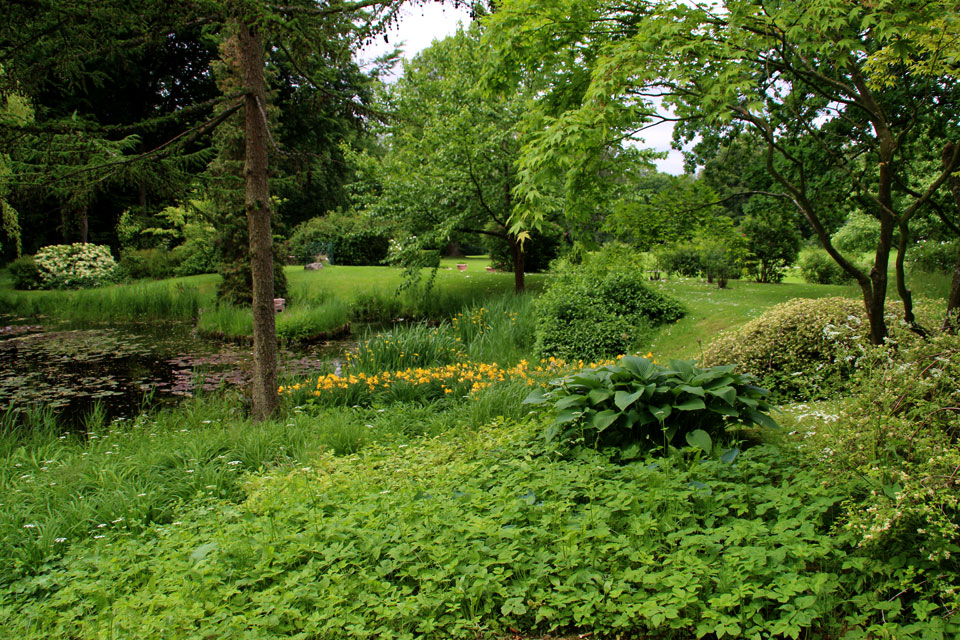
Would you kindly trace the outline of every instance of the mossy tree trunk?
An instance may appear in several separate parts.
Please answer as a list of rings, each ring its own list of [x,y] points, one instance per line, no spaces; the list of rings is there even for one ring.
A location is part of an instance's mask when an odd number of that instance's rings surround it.
[[[265,105],[264,57],[261,38],[256,27],[241,22],[238,26],[239,47],[243,86],[246,92],[244,105],[245,158],[244,162],[245,204],[251,257],[253,330],[253,377],[252,382],[253,414],[254,420],[264,420],[274,416],[279,405],[277,374],[277,345],[275,329],[273,255],[267,154],[268,136]]]

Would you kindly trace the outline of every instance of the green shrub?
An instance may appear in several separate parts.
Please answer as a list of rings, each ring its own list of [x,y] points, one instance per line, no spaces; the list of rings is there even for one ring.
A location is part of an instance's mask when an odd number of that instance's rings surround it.
[[[960,602],[960,506],[958,427],[956,407],[960,405],[960,337],[942,334],[895,350],[875,350],[864,359],[851,385],[855,392],[833,409],[817,412],[805,404],[793,409],[795,438],[790,444],[808,453],[808,458],[825,483],[844,488],[853,498],[844,503],[837,527],[851,537],[849,567],[859,573],[861,584],[869,585],[869,592],[853,597],[858,607],[849,620],[875,637],[902,638],[916,637],[905,630],[925,619],[931,630],[940,627],[956,612]],[[890,617],[890,604],[903,602],[903,612],[894,619]],[[957,637],[957,629],[947,627],[947,633],[927,637]]]
[[[548,271],[552,261],[559,257],[564,247],[564,231],[558,224],[548,223],[542,229],[532,232],[529,238],[523,242],[524,262],[524,271],[528,273],[536,273]],[[501,271],[513,272],[513,259],[509,245],[506,240],[490,236],[483,236],[484,248],[489,254],[494,266]],[[497,231],[503,231],[503,227],[499,226]]]
[[[392,233],[388,227],[357,215],[331,213],[326,216],[313,218],[297,226],[287,242],[287,253],[301,263],[313,262],[318,254],[326,255],[331,263],[344,266],[379,265],[385,262],[389,249],[389,244]]]
[[[821,249],[810,249],[800,253],[799,260],[799,265],[801,272],[801,276],[805,282],[817,284],[845,284],[853,281],[852,277],[844,271],[826,251]]]
[[[782,282],[786,269],[796,261],[800,247],[800,235],[794,215],[786,213],[783,209],[783,203],[775,203],[758,196],[756,205],[749,205],[755,201],[752,197],[747,206],[752,212],[741,221],[741,229],[746,239],[747,254],[744,260],[744,265],[749,276],[757,282],[768,283]]]
[[[645,358],[625,356],[616,364],[586,370],[550,382],[547,390],[537,389],[526,398],[525,404],[550,404],[555,419],[544,435],[548,442],[556,438],[567,444],[582,444],[594,448],[614,447],[621,459],[631,459],[650,449],[659,448],[665,452],[677,443],[687,443],[711,454],[714,441],[726,440],[728,427],[733,424],[777,427],[768,414],[770,408],[764,399],[768,392],[753,385],[750,374],[734,374],[732,365],[701,369],[686,361],[672,360],[667,368]]]
[[[696,277],[702,272],[704,268],[700,251],[697,247],[688,243],[674,245],[664,249],[657,254],[665,271],[684,277]]]
[[[210,238],[201,237],[189,237],[186,242],[174,248],[171,253],[175,263],[174,275],[180,277],[210,273],[216,273],[219,268],[215,248]],[[275,259],[280,258],[275,255]]]
[[[13,279],[13,285],[15,289],[30,290],[40,288],[42,284],[40,270],[33,256],[23,256],[10,263],[9,269]]]
[[[644,282],[645,274],[640,269],[605,264],[601,259],[592,259],[582,266],[564,265],[535,304],[537,323],[534,349],[538,358],[557,357],[569,361],[590,360],[624,354],[642,345],[652,327],[679,319],[685,311],[678,302],[647,287]]]
[[[133,279],[141,279],[145,278],[162,279],[175,275],[176,260],[172,253],[162,248],[154,248],[152,249],[126,250],[121,255],[120,266],[124,271],[127,277]]]
[[[911,248],[907,256],[911,267],[929,273],[951,273],[957,265],[959,240],[952,240],[944,242],[928,241],[921,242]]]
[[[820,397],[835,390],[855,371],[860,360],[869,349],[869,325],[862,301],[838,297],[816,299],[796,299],[776,305],[760,316],[738,328],[722,334],[703,351],[703,366],[735,363],[739,370],[756,375],[763,386],[788,396]],[[909,343],[917,337],[901,323],[902,305],[889,303],[885,316],[891,340]],[[929,325],[937,313],[928,304],[919,303],[915,310],[921,323]]]
[[[880,222],[870,215],[854,211],[848,215],[843,226],[831,236],[831,243],[840,251],[854,254],[872,252],[876,250],[880,235]]]
[[[41,248],[37,253],[35,259],[40,273],[41,289],[71,289],[97,287],[116,282],[121,272],[111,254],[109,246],[75,243],[70,245],[52,245]]]

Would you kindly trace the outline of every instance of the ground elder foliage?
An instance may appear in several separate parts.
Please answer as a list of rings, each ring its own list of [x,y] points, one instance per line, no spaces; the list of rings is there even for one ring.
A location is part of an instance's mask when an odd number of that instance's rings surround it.
[[[668,366],[661,366],[646,358],[626,356],[614,363],[552,380],[545,389],[536,389],[526,398],[525,403],[550,406],[554,419],[543,435],[548,442],[557,438],[566,443],[581,443],[595,448],[612,447],[622,450],[619,454],[624,459],[636,458],[642,451],[657,448],[663,451],[685,443],[711,454],[714,441],[730,440],[729,429],[736,425],[742,426],[759,425],[772,428],[778,426],[769,415],[770,407],[766,401],[767,391],[752,384],[754,376],[734,373],[732,365],[701,369],[686,361],[672,360]]]
[[[188,513],[183,522],[156,527],[137,540],[120,537],[96,543],[96,555],[82,554],[43,576],[44,597],[15,610],[9,598],[0,612],[5,629],[64,637],[89,637],[108,628],[115,634],[178,638],[202,635],[266,637],[296,633],[318,638],[491,638],[515,628],[548,632],[585,628],[615,633],[655,633],[662,637],[704,637],[799,636],[805,629],[818,633],[832,619],[844,588],[839,542],[828,536],[831,512],[841,496],[772,447],[756,447],[744,453],[734,466],[712,458],[693,462],[677,457],[624,465],[597,456],[555,461],[528,444],[529,428],[501,424],[474,439],[432,441],[413,448],[370,448],[363,457],[319,457],[306,467],[253,482],[251,499],[239,506],[211,503]],[[34,580],[24,588],[41,589]]]

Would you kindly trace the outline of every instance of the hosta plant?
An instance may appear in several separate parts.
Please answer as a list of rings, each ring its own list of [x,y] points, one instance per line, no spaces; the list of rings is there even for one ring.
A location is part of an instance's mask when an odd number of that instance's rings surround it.
[[[729,429],[738,425],[777,428],[776,422],[769,416],[770,406],[765,399],[769,392],[753,384],[754,376],[735,373],[733,364],[702,369],[687,361],[671,360],[668,366],[661,366],[646,358],[625,355],[615,364],[586,370],[551,381],[545,389],[537,389],[524,400],[526,404],[549,405],[555,418],[543,435],[549,441],[556,439],[598,448],[615,447],[621,450],[620,457],[632,458],[649,449],[688,445],[709,453],[715,441],[724,439]]]

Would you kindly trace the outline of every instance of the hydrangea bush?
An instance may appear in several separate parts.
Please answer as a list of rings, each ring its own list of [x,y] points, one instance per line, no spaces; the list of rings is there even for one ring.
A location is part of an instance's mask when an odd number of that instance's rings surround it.
[[[34,257],[40,275],[40,289],[69,289],[97,287],[116,282],[120,279],[120,272],[108,246],[80,243],[67,245],[52,245],[41,248]]]

